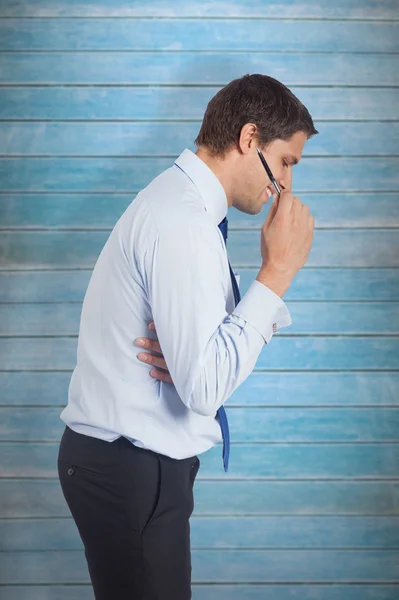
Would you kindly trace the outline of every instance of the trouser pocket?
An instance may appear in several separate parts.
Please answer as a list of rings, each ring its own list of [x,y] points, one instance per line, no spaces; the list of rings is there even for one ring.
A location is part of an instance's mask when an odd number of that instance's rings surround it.
[[[194,462],[191,466],[190,472],[190,476],[191,484],[194,485],[195,480],[199,470],[200,465],[200,461],[197,456],[196,458],[195,456],[195,460]]]

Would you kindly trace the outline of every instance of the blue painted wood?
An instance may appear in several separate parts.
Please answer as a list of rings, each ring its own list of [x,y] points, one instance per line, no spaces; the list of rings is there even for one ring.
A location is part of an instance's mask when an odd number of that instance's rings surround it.
[[[310,584],[293,585],[285,584],[237,584],[233,585],[223,584],[208,585],[200,584],[192,584],[193,600],[329,600],[341,600],[348,597],[352,600],[397,600],[399,589],[397,584],[368,585]],[[44,586],[36,585],[32,587],[18,585],[17,587],[5,586],[1,588],[3,600],[78,600],[94,600],[91,585],[80,585],[56,586],[52,585]]]
[[[315,225],[317,229],[328,228],[358,228],[399,227],[399,192],[383,193],[377,191],[373,193],[362,192],[350,194],[339,192],[333,193],[301,193],[301,201],[308,205],[315,219]],[[239,228],[261,228],[264,222],[265,209],[256,215],[248,215],[233,208],[228,210],[229,231]],[[25,199],[25,208],[27,203]]]
[[[325,336],[321,337],[286,337],[275,335],[272,343],[261,351],[256,365],[258,369],[275,371],[294,370],[332,371],[369,370],[399,370],[399,337],[379,337],[375,336],[365,337],[358,336],[354,337]],[[15,338],[0,338],[0,352],[3,357],[3,370],[40,370],[44,371],[63,370],[70,370],[75,367],[76,357],[77,339],[69,337],[47,338]],[[147,330],[137,332],[138,337],[146,335]]]
[[[124,120],[128,119],[151,120],[168,119],[181,120],[186,119],[201,121],[208,102],[221,87],[188,87],[180,86],[118,87],[53,87],[27,86],[19,87],[5,86],[0,88],[0,118],[4,119],[97,120],[101,119],[114,120]],[[320,87],[295,87],[291,90],[308,108],[315,120],[349,119],[354,120],[392,120],[399,119],[399,88]]]
[[[399,480],[294,481],[252,480],[199,480],[195,484],[195,515],[222,516],[246,515],[305,516],[327,515],[332,516],[395,516],[399,516]],[[58,479],[11,479],[1,478],[0,483],[0,518],[30,518],[69,517],[70,513],[62,494]]]
[[[399,303],[390,302],[386,303],[370,302],[358,303],[326,302],[289,302],[288,306],[293,320],[292,326],[288,329],[282,329],[279,335],[314,334],[341,334],[345,335],[372,334],[399,335]],[[34,336],[77,335],[79,331],[79,324],[81,312],[81,303],[62,303],[42,304],[38,303],[26,304],[7,304],[0,305],[0,335],[13,336]]]
[[[61,301],[78,302],[82,301],[91,275],[91,270],[73,271],[34,271],[0,272],[0,302],[57,302]]]
[[[399,481],[357,481],[353,480],[341,481],[263,481],[259,480],[231,481],[208,481],[199,479],[195,485],[195,515],[263,515],[267,514],[280,515],[399,515]],[[21,508],[21,516],[30,516],[30,507],[23,511]],[[21,481],[20,486],[25,482]]]
[[[378,267],[399,266],[399,230],[344,230],[323,230],[315,231],[312,248],[307,262],[307,266]],[[248,231],[229,231],[228,251],[231,261],[239,267],[260,266],[261,262],[259,255],[260,233]]]
[[[248,550],[244,551],[236,550],[212,551],[204,552],[193,550],[193,579],[199,581],[224,581],[229,582],[252,581],[256,582],[267,580],[272,582],[279,581],[287,582],[294,581],[302,582],[315,581],[356,582],[363,581],[368,582],[397,581],[399,572],[399,550],[383,550],[379,551],[325,550],[306,551],[296,550]]]
[[[191,548],[196,549],[218,549],[247,548],[304,549],[331,548],[388,549],[399,548],[399,517],[282,517],[202,517],[194,516],[191,520]],[[77,550],[83,547],[75,524],[72,518],[52,519],[14,519],[0,520],[0,552],[16,551]]]
[[[248,72],[265,73],[280,80],[287,85],[318,85],[391,86],[396,79],[399,66],[399,56],[395,54],[352,54],[350,60],[342,53],[315,53],[211,52],[207,53],[185,52],[174,53],[162,52],[93,52],[38,53],[18,52],[14,53],[3,53],[0,57],[0,83],[11,84],[19,83],[78,84],[203,84],[222,85]]]
[[[327,270],[320,268],[306,267],[297,274],[283,300],[288,301],[377,301],[399,301],[399,272],[397,268],[337,268],[331,267]],[[82,302],[92,270],[44,271],[21,271],[0,271],[0,302]],[[241,269],[240,273],[240,289],[244,294],[258,274],[258,269],[253,268]]]
[[[23,194],[3,193],[0,197],[2,206],[0,228],[25,228],[112,229],[118,219],[134,199],[137,194],[47,194],[43,193]],[[341,228],[364,227],[371,228],[390,227],[399,227],[399,204],[397,192],[385,193],[378,192],[372,193],[363,192],[355,194],[335,193],[326,192],[322,194],[312,193],[301,194],[301,201],[308,205],[315,219],[317,229],[332,227]],[[261,228],[265,218],[265,210],[255,215],[248,215],[230,207],[228,213],[229,231],[238,228]]]
[[[379,479],[399,477],[399,444],[348,443],[330,444],[232,444],[231,465],[228,473],[224,474],[221,462],[221,448],[220,444],[200,456],[201,464],[199,479],[292,479],[296,480],[339,479]],[[30,442],[22,443],[3,442],[1,446],[2,450],[2,463],[0,467],[0,477],[56,477],[56,459],[60,443],[49,442],[41,443]]]
[[[76,227],[82,232],[3,232],[4,269],[21,269],[0,274],[1,302],[35,302],[35,306],[4,306],[5,334],[54,332],[55,338],[5,338],[0,340],[6,370],[0,374],[4,410],[0,416],[0,438],[21,440],[21,444],[1,443],[4,479],[0,480],[0,516],[42,518],[38,522],[13,520],[0,524],[4,549],[28,550],[4,555],[8,581],[37,583],[89,581],[83,554],[56,551],[79,543],[58,485],[54,464],[59,444],[50,441],[63,431],[59,415],[76,357],[76,339],[58,337],[62,331],[76,332],[78,306],[51,303],[82,300],[90,270],[109,232],[92,229],[110,229],[137,191],[171,162],[164,155],[174,155],[192,142],[208,100],[220,85],[245,72],[268,72],[290,85],[313,113],[321,133],[305,147],[307,156],[295,171],[294,189],[306,191],[318,228],[308,267],[299,273],[287,295],[296,324],[289,332],[397,332],[396,304],[376,302],[399,299],[398,257],[398,166],[396,125],[376,121],[398,120],[397,55],[375,53],[397,50],[397,1],[355,0],[309,3],[297,0],[260,1],[150,3],[103,0],[2,1],[1,15],[119,17],[115,19],[0,20],[0,46],[27,51],[1,56],[0,119],[86,120],[86,123],[2,123],[0,152],[17,157],[0,161],[0,190],[12,192],[53,191],[56,195],[2,194],[3,227]],[[220,468],[220,447],[201,457],[202,465],[196,487],[196,510],[193,523],[194,580],[218,584],[194,586],[195,600],[342,600],[397,600],[399,585],[336,585],[340,582],[398,582],[398,555],[386,551],[398,547],[399,488],[397,427],[399,349],[396,337],[293,337],[285,330],[260,356],[256,370],[229,400],[235,467],[227,478]],[[267,210],[252,218],[231,212],[229,250],[234,267],[240,267],[243,293],[256,275],[259,256],[259,230]],[[73,600],[93,598],[89,587],[40,586],[3,587],[7,600]],[[126,158],[130,154],[155,154],[152,138],[163,139],[163,157],[142,160]],[[37,49],[96,49],[100,52],[34,53]],[[76,268],[74,272],[36,272],[37,267]],[[117,123],[121,120],[164,120],[178,123]],[[44,307],[49,317],[46,331],[41,325]],[[90,158],[105,148],[108,154],[101,159]],[[65,158],[66,153],[85,157],[77,160]],[[238,584],[268,581],[268,586]],[[330,582],[322,587],[305,581]],[[49,158],[23,158],[37,153]],[[115,123],[91,123],[99,118]],[[344,54],[365,49],[367,54]],[[297,300],[330,302],[306,304]],[[156,19],[128,19],[140,15]],[[142,52],[108,52],[134,49]]]
[[[269,408],[241,408],[232,406],[227,402],[227,409],[232,439],[233,443],[321,443],[354,442],[399,442],[399,407],[367,408]],[[13,407],[0,407],[0,441],[26,442],[59,441],[66,425],[60,420],[60,408],[42,407]],[[317,405],[317,398],[309,397],[308,402]]]
[[[289,329],[282,329],[279,335],[313,334],[317,335],[324,334],[329,335],[333,334],[354,335],[362,334],[391,335],[399,335],[399,303],[391,302],[365,302],[360,304],[339,302],[289,302],[288,305],[293,321]],[[66,303],[43,304],[35,303],[33,304],[6,304],[0,305],[0,335],[11,336],[15,335],[30,336],[78,335],[81,307],[80,303]]]
[[[113,193],[124,192],[132,194],[139,191],[164,170],[173,165],[173,158],[135,158],[117,157],[90,158],[12,157],[0,159],[0,191],[15,192],[27,191],[34,192],[42,191],[55,192],[102,192]],[[304,157],[293,173],[294,188],[295,193],[310,192],[326,192],[343,189],[349,192],[377,192],[396,191],[399,187],[399,158],[395,157],[328,157]]]
[[[219,50],[275,51],[372,52],[399,52],[399,26],[396,22],[323,21],[274,21],[272,29],[269,20],[238,20],[225,18],[206,20],[144,19],[137,20],[115,19],[41,19],[7,19],[0,22],[0,51],[69,50],[105,50],[114,51],[135,50],[196,51]],[[250,29],[251,35],[246,35]]]
[[[399,279],[397,270],[388,268],[378,269],[361,268],[357,269],[347,268],[340,269],[329,266],[328,270],[306,267],[297,274],[289,289],[284,297],[284,301],[301,300],[325,300],[332,301],[381,300],[395,301],[399,296]],[[258,268],[250,269],[241,269],[240,289],[248,289],[258,272]],[[237,264],[233,262],[233,267]]]
[[[326,443],[347,442],[399,442],[399,410],[392,408],[362,409],[340,408],[329,409],[325,408],[307,408],[301,409],[275,408],[251,409],[230,407],[227,403],[232,440],[236,442],[295,442],[322,442]],[[41,416],[43,409],[39,409],[39,427],[42,420]],[[13,418],[15,420],[15,408],[12,408]],[[33,415],[31,427],[34,428]],[[313,401],[317,404],[317,397]]]
[[[327,0],[320,0],[316,3],[310,3],[305,0],[278,0],[272,3],[261,0],[215,0],[211,3],[199,3],[194,0],[176,0],[172,3],[161,0],[152,0],[151,4],[144,0],[119,0],[115,2],[111,0],[38,0],[33,4],[27,3],[23,0],[2,0],[1,15],[6,16],[59,17],[65,16],[126,17],[231,17],[289,18],[310,18],[377,19],[387,19],[398,18],[397,0],[385,0],[381,2],[377,0],[337,0],[333,4]]]
[[[238,583],[243,582],[284,582],[313,583],[321,582],[360,583],[391,583],[399,579],[399,550],[393,550],[250,550],[193,550],[192,557],[194,582]],[[83,551],[58,551],[30,552],[19,552],[3,553],[0,569],[0,577],[5,584],[40,584],[45,580],[49,583],[87,583],[89,579]]]
[[[2,600],[94,600],[94,594],[92,586],[88,584],[78,585],[70,585],[66,586],[62,585],[37,585],[33,586],[27,585],[10,586],[4,585],[0,587],[2,596]],[[210,594],[213,590],[213,587],[211,587]],[[237,586],[227,586],[234,588]],[[391,600],[388,596],[386,600]],[[385,586],[382,588],[385,590]],[[205,600],[210,600],[210,598]]]
[[[3,232],[0,238],[0,269],[81,268],[92,268],[97,260],[99,254],[109,236],[109,232],[95,231],[77,231],[71,232],[61,231],[17,232]],[[357,230],[320,230],[315,232],[312,249],[306,264],[311,267],[399,267],[399,229]],[[228,251],[231,262],[239,268],[261,267],[260,244],[260,231],[229,231]]]
[[[394,405],[399,404],[399,373],[365,372],[350,373],[346,372],[334,373],[311,372],[307,371],[299,373],[287,372],[283,374],[270,372],[265,373],[255,372],[250,375],[233,394],[229,400],[229,405],[246,406],[309,406],[341,406]]]
[[[369,372],[365,371],[333,373],[325,372],[276,372],[270,371],[266,373],[254,371],[228,399],[229,406],[301,407],[308,406],[395,406],[399,405],[399,372]],[[2,391],[0,398],[0,406],[65,406],[71,372],[0,372],[0,387]]]
[[[144,156],[171,155],[171,162],[186,146],[195,152],[194,140],[199,132],[199,123],[184,122],[170,123],[137,122],[133,123],[120,122],[100,123],[96,122],[68,123],[0,122],[0,154],[7,156],[51,155],[68,156]],[[315,123],[320,134],[311,139],[305,146],[303,156],[347,155],[363,156],[393,155],[398,152],[399,123],[386,122],[374,123],[365,122],[323,123]],[[164,140],[162,144],[158,143],[160,139]]]

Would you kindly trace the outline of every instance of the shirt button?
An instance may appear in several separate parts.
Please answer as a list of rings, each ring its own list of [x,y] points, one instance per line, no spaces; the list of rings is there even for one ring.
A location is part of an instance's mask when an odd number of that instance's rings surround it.
[[[72,475],[76,472],[75,471],[73,468],[69,468],[67,472],[69,476],[70,474],[70,476]]]

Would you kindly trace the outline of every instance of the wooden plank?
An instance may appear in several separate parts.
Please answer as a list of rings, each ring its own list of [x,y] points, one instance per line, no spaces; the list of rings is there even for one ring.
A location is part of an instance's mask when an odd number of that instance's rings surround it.
[[[193,142],[199,130],[199,124],[190,122],[136,122],[132,123],[120,122],[101,123],[97,122],[61,123],[45,122],[0,122],[0,156],[54,156],[142,156],[149,155],[153,156],[178,155],[184,147],[196,151]],[[390,156],[398,153],[399,123],[387,122],[367,123],[359,122],[323,122],[319,124],[315,122],[320,134],[311,139],[305,146],[303,156],[353,155],[358,156]]]
[[[256,364],[257,369],[285,371],[286,370],[339,371],[364,370],[399,370],[399,337],[358,336],[352,337],[325,336],[321,337],[286,337],[276,334],[270,346],[264,346]],[[2,370],[12,370],[68,371],[74,368],[76,361],[77,339],[68,337],[42,338],[21,338],[0,338],[0,353],[3,357]]]
[[[289,335],[304,334],[309,335],[332,334],[355,335],[361,334],[399,335],[399,303],[391,302],[387,303],[369,302],[356,303],[352,302],[291,302],[288,306],[294,323],[287,329],[282,329],[278,334],[284,336]],[[16,304],[0,304],[0,336],[56,336],[77,335],[79,331],[79,325],[82,307],[81,303],[32,303]]]
[[[254,371],[239,387],[228,400],[229,406],[299,407],[314,406],[395,406],[399,405],[399,372],[393,372],[298,372],[276,372],[270,371],[266,373]],[[0,398],[0,406],[62,406],[66,405],[71,372],[0,372],[0,387],[2,391]]]
[[[227,474],[223,472],[221,443],[201,456],[201,467],[198,477],[202,479],[277,479],[310,480],[321,479],[325,480],[336,479],[374,479],[399,478],[399,444],[360,444],[356,443],[338,444],[233,444],[229,470]],[[2,460],[0,471],[0,477],[55,477],[59,443],[23,443],[1,442]]]
[[[0,302],[32,302],[36,301],[41,302],[82,302],[91,274],[91,270],[76,270],[74,271],[51,271],[33,272],[35,271],[0,272]],[[394,276],[397,270],[394,270],[393,274]],[[257,276],[254,274],[253,279]]]
[[[344,598],[350,600],[397,600],[399,589],[399,585],[394,584],[368,585],[310,584],[291,585],[287,584],[235,584],[231,585],[218,583],[213,585],[199,584],[194,583],[192,587],[193,593],[193,600],[326,600],[340,600]],[[6,586],[1,587],[2,600],[93,600],[93,594],[91,586],[87,585],[64,585]]]
[[[195,517],[191,518],[191,548],[196,549],[260,548],[290,549],[344,548],[373,549],[391,549],[399,547],[399,517],[286,517],[282,516],[274,517]],[[82,549],[82,543],[75,524],[72,518],[52,519],[14,519],[0,520],[0,551],[22,551],[75,550]]]
[[[209,582],[227,583],[254,582],[287,583],[292,582],[305,583],[318,582],[351,583],[392,583],[399,579],[399,551],[395,550],[236,550],[226,549],[208,551],[194,550],[192,554],[193,572],[193,582]],[[3,552],[0,568],[0,577],[4,584],[87,583],[89,578],[83,551],[55,551],[32,552]]]
[[[343,52],[399,52],[399,26],[396,22],[316,21],[273,20],[273,36],[270,36],[270,21],[255,19],[224,19],[160,19],[156,18],[135,20],[119,19],[87,19],[59,18],[54,20],[44,19],[5,19],[0,22],[0,51],[57,51],[104,50],[113,51],[138,50],[151,51],[155,50],[174,51],[216,51],[225,50],[270,51],[298,52],[302,51]],[[252,35],[247,35],[249,29]]]
[[[232,440],[235,443],[312,443],[363,442],[399,442],[399,408],[390,407],[366,408],[329,408],[325,407],[313,408],[256,408],[239,408],[227,404],[227,408]],[[40,442],[60,440],[65,426],[60,417],[61,408],[41,407],[0,407],[0,441]],[[310,397],[309,403],[317,404],[317,400]]]
[[[34,232],[6,231],[0,237],[0,268],[6,270],[56,268],[92,268],[109,236],[109,231],[42,231]],[[358,229],[356,230],[319,230],[315,232],[312,248],[306,264],[310,267],[399,267],[399,229],[394,230],[384,229],[376,230]],[[239,268],[260,267],[261,262],[260,251],[260,231],[241,230],[229,232],[228,251],[231,262]]]
[[[297,274],[283,300],[288,301],[371,301],[399,301],[399,272],[397,268],[331,268],[327,270],[322,268],[305,267]],[[0,271],[0,303],[21,302],[82,302],[91,274],[91,270],[45,271]],[[240,269],[240,290],[243,295],[257,276],[257,268]]]
[[[307,262],[307,266],[362,267],[391,267],[399,265],[399,230],[376,230],[358,229],[356,230],[319,230],[315,232],[312,248]],[[260,266],[261,261],[259,255],[260,233],[242,230],[229,232],[228,245],[228,251],[231,261],[239,267]]]
[[[144,157],[129,158],[115,157],[108,158],[28,157],[2,157],[0,161],[0,191],[13,192],[99,192],[112,193],[125,192],[131,194],[140,190],[151,182],[154,177],[173,165],[173,159]],[[294,171],[294,193],[313,192],[328,192],[332,190],[344,189],[348,192],[387,192],[399,190],[399,157],[393,157],[328,157],[304,157]],[[339,184],[336,180],[339,172]]]
[[[320,0],[316,3],[310,3],[305,0],[298,0],[294,3],[289,0],[279,0],[272,3],[266,3],[262,0],[215,0],[211,3],[199,3],[194,0],[175,0],[173,4],[164,2],[164,0],[152,0],[151,4],[143,0],[137,0],[133,3],[129,0],[120,0],[116,3],[111,0],[37,0],[33,5],[22,0],[2,0],[1,11],[1,16],[34,17],[128,17],[235,17],[286,18],[290,19],[299,18],[316,18],[371,19],[387,19],[398,18],[398,8],[395,0],[385,0],[381,3],[377,0],[337,0],[333,4],[327,0]]]
[[[37,84],[169,84],[199,84],[222,85],[249,72],[264,72],[288,85],[313,85],[392,86],[398,81],[399,59],[398,54],[352,54],[349,60],[341,53],[317,53],[209,52],[205,53],[191,52],[89,52],[41,53],[18,52],[14,53],[3,53],[0,59],[0,84],[32,83]]]
[[[29,585],[25,585],[12,586],[2,585],[0,589],[2,600],[94,600],[93,588],[90,584],[76,585],[35,585],[33,586]],[[391,600],[391,598],[384,596],[383,600]],[[236,585],[227,587],[236,588]],[[368,600],[369,596],[365,596],[366,600]],[[235,600],[234,595],[231,600]],[[385,590],[385,585],[382,589]]]
[[[301,481],[219,480],[209,481],[198,479],[195,484],[195,515],[222,516],[242,515],[311,516],[321,515],[338,516],[399,516],[399,481]],[[70,513],[57,479],[0,479],[0,518],[22,518],[69,517]]]
[[[195,483],[195,514],[202,515],[275,515],[384,515],[399,515],[399,481],[389,481],[272,481],[208,481],[199,479]],[[30,487],[25,505],[21,506],[21,500],[17,504],[20,508],[17,516],[36,516],[36,511],[30,498]],[[24,481],[16,482],[17,490],[24,490]],[[37,483],[36,491],[41,483]],[[11,506],[8,512],[12,514]],[[15,492],[11,497],[15,497]]]
[[[375,442],[382,441],[386,443],[399,441],[399,410],[394,408],[331,408],[268,408],[241,408],[229,407],[228,412],[231,435],[233,441],[250,443],[255,442],[275,442],[279,443],[292,442],[296,443],[301,442]],[[46,424],[46,420],[42,418],[43,409],[31,409],[41,412],[32,417],[31,427],[34,428],[34,418],[38,420],[39,430],[36,438],[40,440],[40,423]],[[23,426],[16,425],[18,439],[30,439],[28,420],[25,435]],[[11,408],[13,423],[17,420],[15,408]],[[8,430],[5,418],[2,425]],[[23,413],[28,409],[22,408]]]
[[[378,192],[349,194],[337,192],[329,194],[307,193],[301,194],[301,201],[308,205],[315,218],[315,225],[317,229],[330,228],[362,228],[399,227],[399,193],[395,192],[389,193],[382,193]],[[265,219],[265,211],[263,210],[256,215],[248,215],[232,207],[228,210],[229,232],[237,228],[249,228],[254,229],[261,228]],[[28,202],[25,199],[25,207]]]
[[[92,120],[156,120],[165,119],[201,121],[208,102],[221,87],[167,87],[111,87],[42,87],[34,85],[20,87],[4,86],[0,88],[0,118],[5,119]],[[399,92],[398,88],[321,87],[291,87],[292,91],[307,107],[315,120],[399,120]]]
[[[135,194],[61,194],[45,193],[21,194],[3,193],[0,197],[2,206],[0,228],[11,229],[15,228],[98,229],[112,229],[121,215],[135,198]],[[351,194],[327,192],[323,194],[311,193],[301,194],[301,201],[308,205],[315,218],[316,228],[364,228],[399,227],[399,204],[397,192],[385,193],[376,192]],[[265,210],[255,215],[249,215],[232,208],[228,210],[229,231],[239,228],[261,229],[265,218]]]

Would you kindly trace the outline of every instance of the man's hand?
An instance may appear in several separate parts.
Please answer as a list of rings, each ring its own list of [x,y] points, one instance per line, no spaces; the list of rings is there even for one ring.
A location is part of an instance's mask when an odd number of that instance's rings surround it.
[[[172,379],[169,373],[168,368],[164,359],[160,345],[158,340],[147,338],[138,338],[135,340],[135,344],[156,353],[155,355],[148,352],[140,352],[138,355],[139,360],[153,366],[158,367],[150,371],[150,375],[154,378],[167,383],[173,383]],[[154,322],[149,323],[149,330],[156,332]]]
[[[303,267],[307,260],[312,245],[314,229],[314,218],[310,213],[309,208],[290,192],[283,190],[278,201],[273,202],[268,216],[261,229],[261,244],[262,266],[256,279],[268,287],[282,298],[288,289],[295,274]]]

